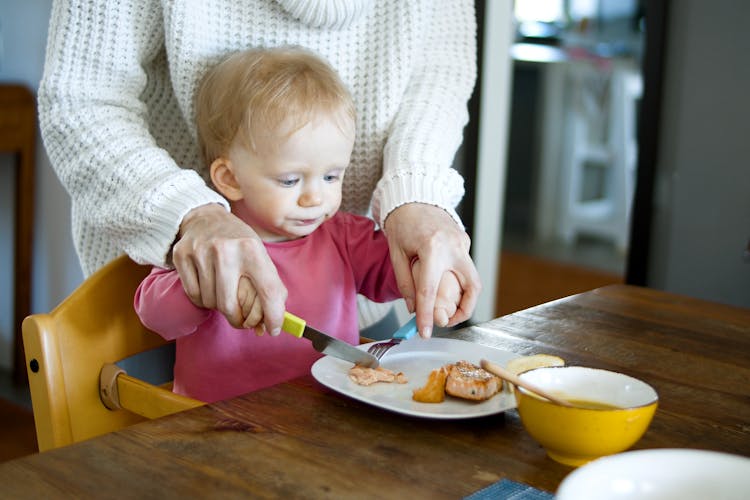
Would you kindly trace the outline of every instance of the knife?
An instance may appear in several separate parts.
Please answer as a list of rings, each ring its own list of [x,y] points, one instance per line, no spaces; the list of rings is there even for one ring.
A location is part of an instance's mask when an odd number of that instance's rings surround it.
[[[298,338],[303,337],[311,341],[313,346],[316,351],[345,360],[364,367],[377,368],[380,364],[376,357],[345,342],[328,335],[307,325],[306,321],[288,312],[285,312],[282,326],[282,330]]]

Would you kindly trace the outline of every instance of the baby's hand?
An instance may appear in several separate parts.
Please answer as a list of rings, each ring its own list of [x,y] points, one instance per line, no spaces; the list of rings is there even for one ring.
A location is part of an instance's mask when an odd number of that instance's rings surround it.
[[[453,326],[456,324],[452,321],[458,310],[458,306],[460,305],[462,296],[462,289],[457,278],[454,273],[450,271],[446,271],[441,278],[436,299],[434,313],[434,323],[440,327]]]
[[[258,337],[264,334],[263,316],[263,310],[256,290],[249,278],[245,276],[241,276],[238,286],[238,299],[243,319],[242,328],[253,329]]]
[[[457,278],[454,273],[450,271],[446,271],[441,278],[439,284],[434,307],[433,319],[435,324],[441,327],[454,326],[451,322],[457,311],[461,301],[462,295],[462,288]],[[415,260],[412,266],[412,272],[416,282],[420,272],[420,264],[419,260]]]

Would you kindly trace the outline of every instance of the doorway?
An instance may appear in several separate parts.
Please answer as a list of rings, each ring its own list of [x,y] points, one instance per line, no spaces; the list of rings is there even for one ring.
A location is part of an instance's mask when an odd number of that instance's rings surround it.
[[[554,1],[516,0],[514,10],[516,37],[512,48],[513,73],[505,197],[496,314],[501,315],[593,288],[625,280],[637,154],[636,132],[642,84],[640,73],[643,41],[643,7],[637,0],[560,0]]]

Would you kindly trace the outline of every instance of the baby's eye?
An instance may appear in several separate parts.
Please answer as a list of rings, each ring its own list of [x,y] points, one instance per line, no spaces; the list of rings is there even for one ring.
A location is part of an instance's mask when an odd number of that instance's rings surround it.
[[[278,179],[279,184],[284,187],[292,187],[296,185],[299,181],[299,178],[293,177],[290,177],[286,178],[282,178]]]
[[[327,182],[334,182],[338,181],[341,177],[341,171],[336,170],[338,171],[333,171],[328,173],[324,176],[324,180]]]

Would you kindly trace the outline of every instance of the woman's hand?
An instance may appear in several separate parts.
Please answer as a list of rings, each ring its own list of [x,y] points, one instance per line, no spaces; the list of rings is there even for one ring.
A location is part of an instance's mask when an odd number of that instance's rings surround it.
[[[418,330],[422,337],[431,337],[434,316],[439,313],[435,309],[439,284],[445,273],[452,272],[459,284],[462,294],[459,306],[449,318],[446,326],[453,326],[470,318],[476,305],[481,288],[480,278],[469,253],[470,239],[446,211],[436,206],[420,203],[408,203],[395,209],[387,216],[384,225],[397,282],[410,312],[416,311]],[[416,256],[420,262],[419,277],[412,274],[411,263]]]
[[[187,295],[196,306],[219,310],[235,328],[257,328],[262,325],[273,335],[278,335],[282,324],[287,292],[260,238],[249,226],[217,204],[209,204],[194,209],[185,216],[181,224],[179,239],[173,247],[173,261]],[[250,280],[250,286],[239,287],[241,276]],[[243,297],[237,296],[242,291]]]

